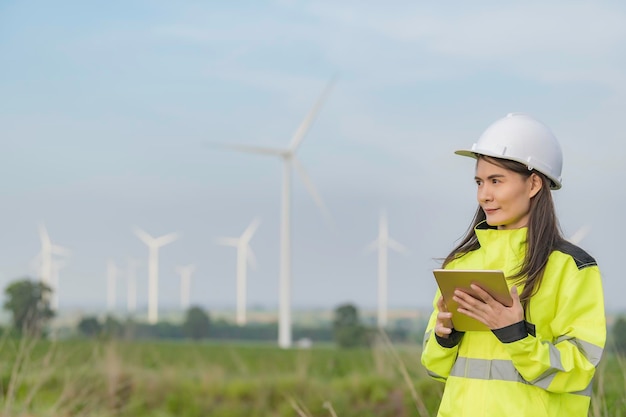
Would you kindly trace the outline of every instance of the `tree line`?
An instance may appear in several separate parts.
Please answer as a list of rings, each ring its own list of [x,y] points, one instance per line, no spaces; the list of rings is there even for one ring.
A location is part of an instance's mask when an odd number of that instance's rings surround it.
[[[163,321],[153,324],[136,321],[130,318],[123,320],[110,316],[102,318],[95,316],[84,316],[76,326],[76,334],[82,337],[99,338],[146,339],[238,340],[249,341],[275,341],[278,337],[278,328],[277,323],[250,324],[246,326],[240,326],[222,319],[212,320],[209,312],[198,306],[192,306],[185,313],[183,323],[174,323]],[[4,308],[11,313],[12,321],[11,330],[17,335],[46,336],[49,322],[56,316],[50,305],[52,289],[44,283],[25,278],[11,283],[6,287]],[[292,334],[296,343],[331,342],[345,348],[364,346],[374,343],[377,333],[376,329],[363,324],[356,306],[348,303],[335,308],[332,324],[324,326],[313,326],[293,325]],[[420,341],[410,339],[415,337],[406,326],[386,330],[387,336],[394,342]]]
[[[224,320],[211,320],[209,312],[198,306],[192,306],[186,311],[183,323],[172,323],[165,321],[154,324],[139,322],[129,319],[122,321],[110,316],[101,319],[95,316],[84,316],[77,325],[76,333],[83,337],[97,337],[131,339],[168,339],[273,341],[277,340],[278,330],[276,323],[254,324],[239,326]],[[25,278],[8,284],[4,291],[5,295],[4,309],[11,313],[11,332],[17,335],[46,337],[49,321],[54,318],[55,314],[50,305],[52,289],[44,283]],[[344,304],[335,308],[331,326],[309,327],[294,324],[292,331],[295,341],[333,342],[344,348],[367,346],[374,343],[378,333],[375,328],[363,324],[357,307],[352,304]],[[626,317],[622,316],[616,319],[610,330],[609,348],[626,356]],[[384,329],[392,342],[421,342],[421,331],[414,335],[406,328]]]

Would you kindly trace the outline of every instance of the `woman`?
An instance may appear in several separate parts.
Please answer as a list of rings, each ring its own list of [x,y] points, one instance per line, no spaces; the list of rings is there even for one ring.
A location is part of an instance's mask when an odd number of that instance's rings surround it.
[[[458,304],[460,312],[485,324],[492,331],[456,331],[439,291],[433,304],[434,308],[426,331],[422,362],[431,376],[446,383],[438,416],[587,416],[590,402],[592,379],[604,348],[606,332],[601,276],[595,260],[583,250],[563,238],[560,232],[550,189],[556,190],[561,187],[562,152],[556,138],[545,125],[525,114],[509,114],[489,127],[470,150],[456,151],[461,155],[477,158],[475,176],[479,206],[469,230],[458,246],[444,260],[443,267],[449,269],[496,269],[504,271],[514,303],[510,308],[502,305],[479,287],[473,286],[480,300],[457,289],[454,299]]]

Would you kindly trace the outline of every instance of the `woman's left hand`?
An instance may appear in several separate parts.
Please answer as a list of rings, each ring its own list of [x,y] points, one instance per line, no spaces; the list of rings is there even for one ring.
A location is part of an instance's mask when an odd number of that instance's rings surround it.
[[[505,306],[496,300],[478,285],[472,284],[471,287],[479,297],[479,300],[459,289],[455,290],[453,300],[458,303],[458,311],[485,324],[490,329],[499,329],[519,322],[524,320],[524,313],[517,290],[516,286],[512,287],[510,292],[513,302],[511,307]]]

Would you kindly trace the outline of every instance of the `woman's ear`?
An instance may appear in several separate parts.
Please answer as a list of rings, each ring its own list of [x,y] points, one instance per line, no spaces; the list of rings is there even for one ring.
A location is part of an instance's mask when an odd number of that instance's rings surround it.
[[[543,186],[543,182],[541,177],[535,173],[532,173],[530,177],[529,177],[531,188],[530,186],[529,194],[529,198],[533,198],[541,189]]]

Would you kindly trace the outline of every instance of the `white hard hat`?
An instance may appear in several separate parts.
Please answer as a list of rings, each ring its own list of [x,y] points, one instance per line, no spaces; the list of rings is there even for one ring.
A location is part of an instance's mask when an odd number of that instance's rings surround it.
[[[476,158],[481,155],[516,161],[547,176],[552,183],[550,188],[556,190],[561,188],[562,154],[561,148],[555,136],[545,124],[524,113],[510,113],[498,120],[487,128],[470,150],[456,150],[455,154]]]

